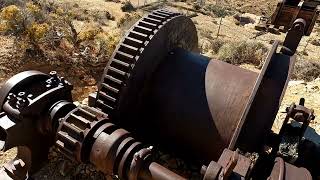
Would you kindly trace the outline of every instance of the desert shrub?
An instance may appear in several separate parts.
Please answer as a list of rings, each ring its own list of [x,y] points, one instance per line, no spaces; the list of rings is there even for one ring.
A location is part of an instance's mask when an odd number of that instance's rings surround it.
[[[115,17],[113,16],[112,15],[110,12],[106,11],[96,11],[92,13],[93,20],[100,23],[101,24],[105,24],[105,20],[115,20]]]
[[[93,27],[93,28],[83,31],[81,31],[78,35],[78,41],[80,42],[90,40],[94,40],[95,36],[103,31],[102,30],[101,28]]]
[[[23,18],[21,9],[15,5],[12,5],[2,8],[0,15],[1,22],[0,22],[2,25],[2,29],[1,27],[2,32],[9,33],[17,34],[24,31],[25,29],[24,23],[23,20],[24,20]]]
[[[315,60],[310,60],[298,59],[296,62],[292,77],[294,79],[304,80],[309,81],[316,79],[316,78],[320,77],[320,62]]]
[[[109,34],[105,32],[99,32],[95,37],[95,42],[97,43],[97,47],[99,48],[97,56],[102,58],[105,57],[110,57],[112,52],[113,52],[117,45],[119,41],[119,35],[115,34]]]
[[[75,19],[79,18],[79,15],[84,14],[83,18],[90,18],[87,20],[110,19],[115,18],[109,13],[105,11],[90,14],[75,8],[79,8],[77,6],[63,7],[51,2],[38,0],[31,1],[27,0],[21,5],[15,4],[4,7],[0,13],[0,32],[11,35],[15,38],[17,51],[28,58],[37,57],[37,59],[44,59],[51,64],[60,64],[61,62],[68,63],[96,62],[102,60],[107,60],[113,50],[118,42],[118,40],[115,35],[106,34],[98,24],[86,22],[87,27],[82,30],[76,29]],[[130,20],[133,16],[131,17],[125,20]]]
[[[258,42],[250,41],[245,41],[237,42],[239,41],[235,41],[224,44],[221,48],[218,53],[218,58],[229,63],[238,65],[243,63],[257,65],[255,66],[259,66],[265,58],[266,55],[268,51],[268,48],[263,44]]]
[[[33,39],[38,42],[42,39],[43,39],[43,38],[46,34],[48,32],[49,26],[47,23],[41,23],[41,24],[34,22],[28,29],[28,34],[31,39]]]
[[[0,0],[0,9],[2,9],[4,7],[12,5],[23,5],[24,4],[24,0]]]
[[[121,17],[117,24],[119,28],[120,26],[122,30],[123,28],[124,30],[130,28],[137,20],[141,18],[141,16],[139,14],[135,13],[127,13],[122,17]]]
[[[115,18],[110,12],[106,11],[105,14],[106,18],[109,20],[115,20]]]
[[[201,7],[199,3],[195,3],[194,2],[193,7],[195,10],[200,10],[201,8]]]
[[[131,2],[129,1],[127,1],[122,5],[121,10],[124,12],[130,12],[135,10],[135,9]]]
[[[223,5],[215,4],[217,5],[211,4],[210,4],[206,6],[205,7],[204,9],[211,12],[218,17],[223,17],[231,15],[234,13],[232,9],[228,7]]]
[[[236,24],[238,25],[253,24],[255,23],[255,20],[248,16],[244,16],[241,14],[238,13],[233,16],[233,17],[235,21]]]
[[[320,46],[320,39],[312,39],[310,43],[313,45],[318,46]]]
[[[218,53],[221,47],[225,44],[226,44],[226,41],[222,39],[217,38],[217,39],[212,40],[211,42],[212,46],[212,50],[214,53]]]

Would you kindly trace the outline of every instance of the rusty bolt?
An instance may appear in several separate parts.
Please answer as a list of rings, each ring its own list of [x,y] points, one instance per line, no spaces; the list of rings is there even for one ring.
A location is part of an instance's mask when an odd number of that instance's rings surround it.
[[[8,102],[12,107],[15,103],[16,103],[17,99],[16,95],[12,93],[9,93],[8,98],[7,96]]]
[[[204,165],[202,166],[200,171],[201,175],[205,175],[205,174],[207,170],[207,166]]]
[[[153,146],[149,146],[147,149],[147,150],[152,151],[153,150]]]
[[[61,77],[60,80],[61,85],[65,85],[66,83],[66,81],[64,77]]]
[[[49,79],[47,80],[46,81],[46,87],[49,88],[52,86],[52,81],[53,80]]]
[[[27,106],[28,106],[29,102],[27,99],[23,98],[24,99],[19,99],[17,102],[16,106],[18,109],[23,108]]]
[[[26,97],[29,99],[31,99],[33,96],[33,94],[30,94]]]
[[[19,179],[25,179],[26,177],[26,173],[24,169],[25,163],[20,159],[18,159],[14,161],[13,164],[14,168],[12,169],[12,173]]]
[[[22,165],[20,161],[21,160],[15,160],[13,163],[13,164],[15,168],[19,168],[23,166]]]
[[[49,73],[51,77],[57,77],[57,72],[56,71],[52,71]]]
[[[303,113],[296,113],[294,117],[295,120],[299,122],[304,122],[305,120]]]
[[[18,96],[22,98],[26,96],[26,93],[24,92],[20,92],[19,91]]]

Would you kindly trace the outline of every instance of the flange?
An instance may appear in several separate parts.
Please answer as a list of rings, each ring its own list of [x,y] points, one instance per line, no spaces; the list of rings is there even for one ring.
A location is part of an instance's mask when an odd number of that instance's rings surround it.
[[[192,21],[188,18],[178,13],[171,12],[162,8],[161,10],[156,10],[144,17],[133,26],[124,37],[117,47],[104,71],[96,98],[95,107],[99,108],[104,112],[108,114],[111,119],[116,119],[123,112],[133,112],[140,108],[142,98],[148,87],[153,73],[159,64],[166,59],[168,52],[174,48],[179,47],[189,51],[198,51],[198,40],[196,28]]]

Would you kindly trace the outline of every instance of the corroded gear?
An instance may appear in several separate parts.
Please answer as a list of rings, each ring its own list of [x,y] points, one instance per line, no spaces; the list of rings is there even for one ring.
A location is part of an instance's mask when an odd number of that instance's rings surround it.
[[[90,153],[91,147],[94,142],[93,134],[103,125],[107,122],[107,115],[96,109],[91,107],[78,107],[69,113],[60,123],[57,133],[57,137],[56,144],[61,152],[71,159],[75,159],[80,162],[88,162]]]
[[[144,17],[133,26],[124,37],[117,47],[112,56],[104,71],[96,98],[95,106],[111,116],[116,116],[115,113],[118,114],[129,109],[133,111],[132,107],[139,108],[139,102],[149,83],[153,73],[159,64],[166,59],[166,57],[169,51],[176,47],[180,47],[190,51],[198,51],[198,39],[195,26],[191,20],[181,14],[162,9],[160,10],[156,10]]]

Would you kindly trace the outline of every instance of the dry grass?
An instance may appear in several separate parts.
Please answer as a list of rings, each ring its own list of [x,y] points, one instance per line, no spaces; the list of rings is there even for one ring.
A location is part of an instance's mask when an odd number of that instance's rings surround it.
[[[207,11],[212,12],[215,16],[219,17],[223,17],[228,16],[234,14],[234,10],[233,10],[229,7],[225,5],[215,4],[210,4],[208,5],[207,5],[203,8]]]
[[[244,64],[252,64],[256,66],[259,66],[264,60],[268,51],[268,48],[263,44],[258,42],[252,41],[233,41],[223,45],[219,50],[218,54],[218,58],[223,61],[228,62],[228,63],[237,65]]]
[[[211,41],[212,47],[211,47],[213,52],[216,54],[217,54],[222,46],[227,43],[225,40],[217,38],[218,39],[213,39],[215,40]]]
[[[310,81],[311,81],[319,77],[320,77],[320,62],[315,60],[310,60],[298,59],[295,65],[295,66],[292,78],[295,79]]]
[[[130,12],[135,10],[135,9],[131,2],[130,1],[126,1],[126,3],[125,1],[121,8],[122,11],[125,12]]]

